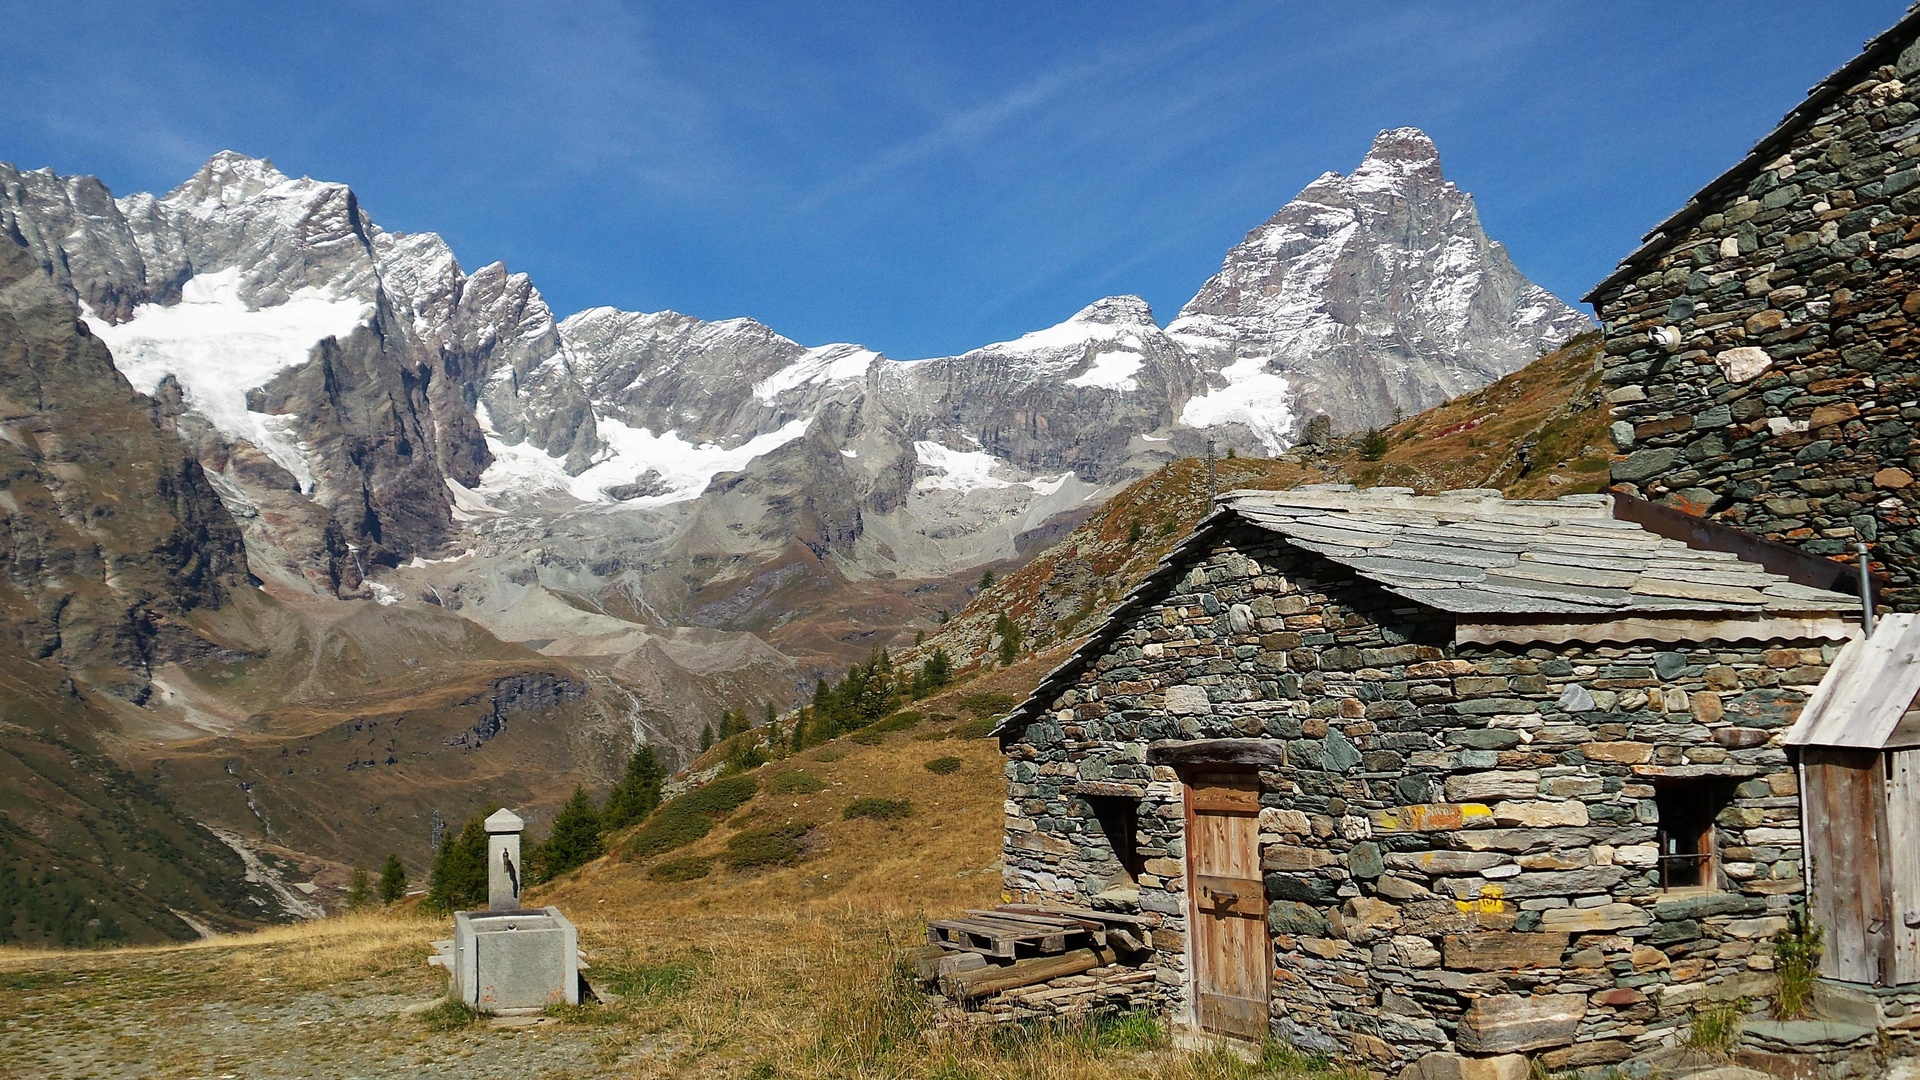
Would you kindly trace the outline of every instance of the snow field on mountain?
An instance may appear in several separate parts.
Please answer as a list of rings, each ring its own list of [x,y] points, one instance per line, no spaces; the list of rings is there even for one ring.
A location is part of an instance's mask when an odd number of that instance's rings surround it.
[[[600,437],[606,448],[592,466],[577,476],[566,475],[563,461],[528,443],[507,444],[494,431],[484,404],[475,409],[494,460],[482,476],[478,493],[486,497],[560,490],[583,502],[619,503],[637,507],[656,507],[698,498],[717,474],[744,468],[750,461],[804,435],[811,420],[802,417],[730,449],[713,443],[693,445],[671,430],[657,436],[645,428],[633,428],[612,417],[596,417]],[[653,473],[662,492],[616,501],[607,491]]]
[[[935,441],[914,442],[917,463],[931,474],[920,478],[914,486],[919,491],[948,490],[964,493],[984,489],[997,489],[1024,486],[1044,496],[1057,492],[1072,475],[1070,471],[1054,477],[1038,477],[1023,481],[1010,481],[992,475],[993,470],[1006,464],[985,451],[959,451]]]
[[[754,398],[767,405],[774,405],[782,392],[807,385],[862,378],[874,360],[879,359],[879,354],[856,345],[835,344],[811,348],[795,363],[762,380],[753,387]]]
[[[1122,392],[1139,390],[1139,382],[1133,377],[1144,364],[1144,357],[1137,353],[1129,352],[1111,352],[1099,354],[1085,372],[1065,382],[1066,386],[1107,389]]]
[[[280,372],[307,362],[315,345],[329,337],[345,337],[372,317],[374,305],[355,298],[341,298],[315,288],[301,288],[280,305],[254,310],[239,297],[239,268],[195,275],[184,284],[180,303],[170,306],[143,303],[124,324],[113,325],[86,312],[87,327],[107,345],[119,370],[139,392],[153,394],[167,374],[179,381],[188,405],[228,438],[249,440],[296,477],[303,493],[313,489],[314,474],[289,418],[249,411],[246,393],[269,382]]]
[[[1229,385],[1189,399],[1182,408],[1179,419],[1181,423],[1193,428],[1208,428],[1239,422],[1248,427],[1268,450],[1276,453],[1286,448],[1293,425],[1288,379],[1268,371],[1269,357],[1242,357],[1220,371]]]

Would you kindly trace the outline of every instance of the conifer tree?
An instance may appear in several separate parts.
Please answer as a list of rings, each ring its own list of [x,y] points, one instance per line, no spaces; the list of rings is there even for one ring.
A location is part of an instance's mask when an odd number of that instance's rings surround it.
[[[709,723],[703,727],[699,745],[702,753],[711,749],[715,740],[713,726]]]
[[[573,796],[556,817],[547,840],[535,848],[528,861],[534,881],[550,881],[599,857],[604,851],[601,835],[601,820],[584,788],[576,787]]]
[[[428,900],[430,906],[440,910],[475,909],[486,903],[488,872],[486,859],[487,839],[482,817],[473,817],[467,821],[458,835],[443,844],[435,859],[430,878]]]
[[[372,896],[368,871],[363,865],[356,863],[352,869],[349,887],[345,899],[346,908],[350,911],[359,911],[370,905]]]
[[[637,823],[645,818],[659,805],[665,772],[652,746],[642,743],[630,757],[624,778],[610,791],[601,815],[601,828],[607,832],[616,831]]]
[[[408,882],[404,867],[397,855],[390,853],[385,860],[378,884],[378,896],[383,904],[392,904],[404,898]]]
[[[1019,627],[1004,612],[997,617],[994,633],[1001,639],[998,649],[998,660],[1003,667],[1012,665],[1018,657],[1021,643],[1021,633]]]

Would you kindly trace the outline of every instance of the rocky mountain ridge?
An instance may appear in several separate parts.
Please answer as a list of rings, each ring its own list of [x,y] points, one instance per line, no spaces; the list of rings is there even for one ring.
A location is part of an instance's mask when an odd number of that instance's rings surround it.
[[[454,616],[628,694],[647,738],[684,749],[728,695],[788,700],[825,674],[962,606],[982,567],[1015,565],[1086,518],[1109,494],[1209,441],[1266,453],[1287,446],[1306,411],[1323,404],[1365,423],[1423,405],[1514,368],[1585,320],[1522,278],[1480,228],[1469,197],[1444,180],[1430,139],[1404,128],[1382,134],[1353,175],[1326,174],[1228,255],[1224,268],[1166,328],[1139,297],[1105,297],[1057,325],[952,357],[897,361],[852,343],[806,347],[755,321],[594,309],[558,320],[528,278],[496,263],[467,273],[439,236],[383,231],[346,185],[285,176],[264,160],[222,152],[173,192],[115,197],[96,179],[0,168],[0,225],[34,256],[131,382],[189,444],[244,537],[250,570],[285,597],[356,598]]]
[[[789,701],[879,645],[898,644],[969,603],[982,568],[1012,569],[1083,522],[1114,491],[1213,440],[1251,450],[1286,444],[1301,406],[1277,315],[1208,299],[1210,324],[1263,326],[1271,356],[1222,360],[1191,313],[1162,328],[1139,297],[1102,298],[1058,325],[951,357],[897,361],[853,344],[805,347],[752,320],[594,309],[558,320],[528,278],[496,263],[467,273],[438,236],[383,231],[346,186],[283,176],[266,161],[221,153],[175,191],[114,198],[98,180],[0,168],[0,224],[38,329],[0,326],[0,374],[11,380],[4,420],[27,453],[8,486],[14,634],[0,661],[98,749],[154,785],[153,798],[219,830],[202,863],[224,866],[229,845],[253,868],[289,862],[318,881],[382,847],[422,865],[433,822],[458,821],[488,798],[545,813],[581,778],[608,778],[640,740],[680,762],[721,707]],[[1381,277],[1382,315],[1363,296],[1327,318],[1441,327],[1465,350],[1481,324],[1433,315],[1434,272]],[[1439,220],[1437,160],[1416,186],[1370,181],[1382,215]],[[1350,244],[1339,257],[1422,268],[1433,230],[1409,229],[1400,248]],[[1550,330],[1537,321],[1501,325],[1499,295],[1479,302],[1507,360]],[[238,894],[189,904],[231,920],[272,916],[271,903]],[[48,834],[33,842],[71,862],[85,843]],[[1478,227],[1455,206],[1440,233],[1472,239]],[[138,917],[154,933],[182,932],[149,905]],[[80,383],[67,377],[55,354],[91,359]],[[56,561],[48,552],[91,550],[98,565]],[[1462,273],[1492,277],[1468,245]],[[85,343],[49,352],[32,334]],[[1436,352],[1452,379],[1476,371]],[[1295,271],[1231,255],[1273,277]],[[1448,294],[1478,296],[1458,273]]]

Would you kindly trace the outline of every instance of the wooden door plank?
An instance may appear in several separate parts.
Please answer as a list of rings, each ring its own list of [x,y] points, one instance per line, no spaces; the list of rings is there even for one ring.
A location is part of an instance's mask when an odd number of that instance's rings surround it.
[[[1200,994],[1199,1007],[1202,1027],[1206,1030],[1257,1040],[1266,1037],[1268,1026],[1269,1006],[1266,998],[1251,998],[1204,991]]]
[[[1188,774],[1185,804],[1189,926],[1188,945],[1190,969],[1193,973],[1195,1020],[1203,1030],[1249,1039],[1264,1039],[1268,1029],[1272,944],[1265,925],[1266,895],[1259,867],[1257,814],[1259,794],[1257,777],[1253,773]]]
[[[1258,791],[1222,785],[1190,788],[1189,799],[1191,807],[1197,811],[1257,815],[1260,808]]]
[[[1891,879],[1890,909],[1893,916],[1894,958],[1891,982],[1902,984],[1920,982],[1920,750],[1891,752],[1886,796],[1889,875]]]
[[[1265,909],[1263,880],[1211,875],[1194,875],[1192,885],[1195,906],[1215,918],[1231,914],[1263,916]]]
[[[1873,984],[1881,981],[1882,963],[1891,945],[1881,839],[1885,834],[1885,799],[1878,753],[1868,751],[1809,748],[1803,755],[1806,821],[1802,823],[1814,888],[1812,911],[1816,922],[1829,928],[1820,966],[1821,973],[1831,978]]]

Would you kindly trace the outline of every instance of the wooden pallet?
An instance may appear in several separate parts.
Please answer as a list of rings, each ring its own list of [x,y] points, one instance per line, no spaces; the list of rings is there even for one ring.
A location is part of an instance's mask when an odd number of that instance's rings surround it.
[[[990,957],[1009,959],[1024,955],[1053,955],[1080,948],[1107,948],[1110,944],[1134,953],[1151,947],[1151,936],[1146,925],[1158,920],[1069,908],[1045,908],[1029,905],[1002,905],[992,910],[968,909],[964,918],[929,921],[928,942],[950,950],[972,952]]]
[[[954,949],[976,952],[993,957],[1014,958],[1024,952],[1029,955],[1045,955],[1065,952],[1072,945],[1076,947],[1088,944],[1089,932],[1085,928],[1001,913],[968,911],[966,918],[930,921],[928,925],[928,942]]]

